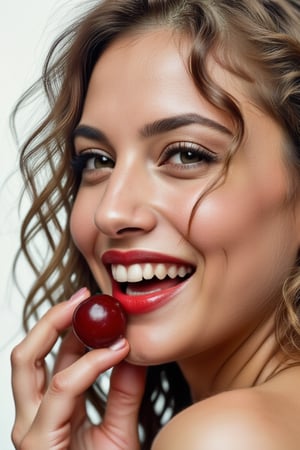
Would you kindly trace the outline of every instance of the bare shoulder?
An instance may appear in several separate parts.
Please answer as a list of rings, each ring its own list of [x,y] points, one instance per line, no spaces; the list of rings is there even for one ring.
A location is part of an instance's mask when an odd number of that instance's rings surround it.
[[[161,431],[154,442],[152,450],[244,450],[262,449],[267,450],[296,450],[300,448],[300,429],[297,418],[300,413],[300,402],[289,401],[285,394],[281,395],[268,390],[251,388],[253,389],[243,389],[225,392],[195,404],[174,417]]]

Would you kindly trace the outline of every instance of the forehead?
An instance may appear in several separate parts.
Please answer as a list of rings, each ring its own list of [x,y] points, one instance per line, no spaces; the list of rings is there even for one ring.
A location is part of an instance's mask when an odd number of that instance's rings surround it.
[[[158,29],[158,30],[133,33],[123,36],[112,42],[99,59],[92,74],[91,83],[95,82],[95,77],[108,84],[113,83],[127,85],[128,88],[138,80],[142,80],[159,84],[165,83],[166,85],[172,83],[178,76],[190,78],[187,64],[190,48],[190,44],[186,38],[180,38],[170,30],[166,29]]]
[[[208,115],[219,116],[220,120],[228,123],[228,118],[224,118],[224,113],[220,112],[201,96],[189,71],[189,59],[191,47],[191,42],[188,38],[180,36],[169,29],[159,29],[152,31],[145,31],[121,37],[112,43],[98,60],[92,74],[85,103],[84,116],[91,109],[97,109],[99,118],[100,111],[105,109],[105,116],[109,117],[109,112],[120,114],[122,110],[127,109],[127,113],[133,112],[136,116],[139,112],[148,110],[163,117],[178,111],[187,112],[196,112],[200,102]],[[148,117],[149,122],[156,117]]]

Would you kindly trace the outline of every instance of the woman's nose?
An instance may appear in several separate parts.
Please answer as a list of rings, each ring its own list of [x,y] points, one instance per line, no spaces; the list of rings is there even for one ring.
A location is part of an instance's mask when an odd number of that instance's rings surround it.
[[[156,226],[156,216],[154,208],[152,207],[153,191],[147,179],[147,175],[143,172],[124,170],[115,168],[107,181],[103,192],[100,196],[94,219],[96,227],[103,233],[108,236],[114,238],[120,238],[128,235],[139,234],[151,231]]]

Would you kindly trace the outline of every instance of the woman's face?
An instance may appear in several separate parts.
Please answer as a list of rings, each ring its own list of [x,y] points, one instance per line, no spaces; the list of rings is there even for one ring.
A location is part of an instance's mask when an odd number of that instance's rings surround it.
[[[112,44],[99,60],[92,74],[79,126],[74,132],[77,157],[75,162],[82,173],[82,181],[72,213],[71,228],[73,239],[88,263],[102,291],[113,294],[122,303],[128,314],[127,336],[131,346],[130,360],[146,364],[184,358],[199,354],[234,338],[236,343],[253,333],[273,312],[279,299],[282,283],[296,258],[299,238],[298,212],[291,193],[289,175],[283,160],[284,140],[279,126],[263,112],[254,106],[241,83],[211,60],[210,66],[216,81],[239,101],[245,119],[246,131],[242,146],[234,157],[225,180],[204,196],[197,206],[189,229],[189,222],[194,205],[220,173],[231,143],[233,130],[231,121],[202,97],[196,89],[186,67],[188,42],[179,47],[170,32],[162,30],[124,38]]]

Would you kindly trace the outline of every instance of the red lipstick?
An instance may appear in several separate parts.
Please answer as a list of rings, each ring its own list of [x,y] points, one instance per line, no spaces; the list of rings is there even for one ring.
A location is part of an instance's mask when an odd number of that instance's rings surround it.
[[[142,314],[147,313],[162,306],[171,300],[177,294],[181,291],[188,280],[189,276],[193,273],[194,269],[193,265],[185,260],[156,252],[150,252],[142,250],[124,251],[109,250],[101,256],[103,262],[109,272],[112,279],[112,294],[122,305],[125,310],[128,314]],[[145,287],[145,292],[142,292],[144,284],[148,285],[146,280],[135,283],[129,283],[133,291],[135,284],[138,286],[134,295],[126,293],[126,286],[128,283],[119,283],[113,279],[111,271],[111,265],[118,265],[129,266],[135,264],[147,264],[145,263],[173,265],[187,267],[190,269],[190,273],[187,277],[171,279],[167,277],[161,281],[155,278],[150,281],[154,288]]]
[[[113,250],[109,250],[103,254],[102,259],[103,264],[107,266],[113,264],[122,264],[126,266],[131,264],[140,263],[144,263],[148,262],[153,263],[167,263],[181,265],[188,265],[192,266],[192,264],[182,259],[171,256],[157,252],[151,252],[143,250],[121,251]]]
[[[118,283],[113,280],[112,285],[112,294],[121,304],[127,313],[128,314],[144,314],[152,311],[164,305],[183,288],[184,281],[178,284],[171,288],[161,290],[151,294],[135,295],[127,295],[121,291]]]

